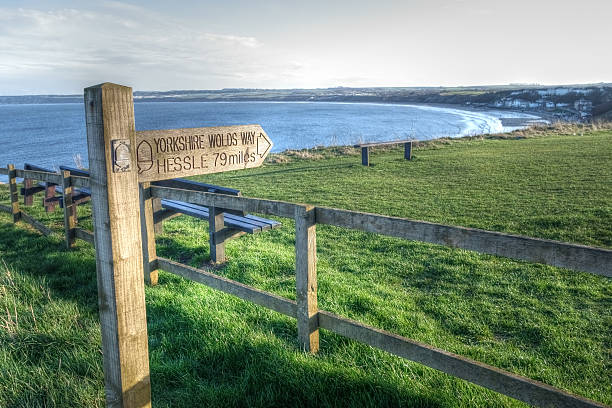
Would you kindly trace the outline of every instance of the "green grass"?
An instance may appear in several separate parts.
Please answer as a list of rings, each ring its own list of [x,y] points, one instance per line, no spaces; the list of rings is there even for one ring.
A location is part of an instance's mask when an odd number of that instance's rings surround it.
[[[319,307],[561,388],[611,405],[612,289],[609,279],[579,272],[325,226],[317,226]],[[400,149],[372,153],[373,168],[362,167],[357,156],[342,156],[267,165],[258,169],[200,177],[204,181],[241,189],[244,195],[331,206],[612,248],[612,131],[589,131],[581,135],[553,135],[515,140],[468,140],[435,143],[416,149],[414,161],[404,162]],[[501,395],[322,330],[320,355],[310,356],[298,351],[295,320],[161,271],[159,286],[146,289],[153,401],[156,407],[193,406],[336,406],[503,407],[525,405]],[[95,261],[92,247],[80,241],[76,250],[65,252],[61,238],[46,238],[22,224],[14,226],[5,214],[0,216],[0,396],[0,406],[98,406],[104,404],[102,362],[96,299]],[[219,274],[295,300],[294,255],[294,223],[281,218],[283,228],[231,241],[227,249],[230,260]],[[158,241],[158,254],[196,266],[208,261],[207,223],[181,216],[168,222]],[[61,232],[62,213],[44,214],[37,205],[28,211]],[[87,207],[80,208],[82,226],[92,226]]]

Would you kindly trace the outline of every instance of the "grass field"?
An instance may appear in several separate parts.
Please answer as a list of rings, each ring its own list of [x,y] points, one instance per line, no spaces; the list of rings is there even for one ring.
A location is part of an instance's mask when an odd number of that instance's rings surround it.
[[[610,280],[585,273],[320,225],[317,229],[319,297],[320,308],[514,372],[608,404],[612,404],[612,286]],[[415,149],[413,162],[403,161],[401,150],[385,150],[371,155],[372,168],[361,167],[359,157],[319,154],[320,160],[293,159],[251,170],[200,177],[208,182],[241,189],[244,195],[316,204],[612,248],[612,130],[562,133],[539,132],[538,137],[439,141]],[[299,351],[295,320],[163,272],[158,286],[146,289],[153,402],[155,407],[326,406],[504,407],[525,405],[485,389],[322,330],[320,353],[314,357]],[[0,407],[102,406],[104,401],[101,346],[97,308],[94,250],[80,240],[76,250],[64,251],[61,237],[46,238],[23,224],[13,225],[4,213],[0,217]],[[294,255],[294,226],[291,219],[279,219],[284,225],[279,229],[231,241],[227,248],[229,262],[218,274],[295,300]],[[197,266],[209,260],[207,223],[183,216],[165,223],[165,233],[157,238],[159,255]],[[28,212],[62,232],[62,213],[44,214],[38,200]],[[81,226],[92,227],[88,207],[80,207]],[[0,199],[6,204],[7,194],[3,188]]]

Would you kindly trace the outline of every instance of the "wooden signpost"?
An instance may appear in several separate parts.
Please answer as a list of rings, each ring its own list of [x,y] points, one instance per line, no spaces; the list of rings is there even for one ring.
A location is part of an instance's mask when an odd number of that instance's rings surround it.
[[[250,168],[261,166],[273,144],[260,125],[242,125],[238,126],[142,131],[136,132],[136,142],[138,181],[146,182]]]
[[[156,259],[153,225],[153,203],[149,191],[150,182],[181,177],[257,167],[263,163],[273,144],[259,125],[145,131],[135,132],[132,88],[106,83],[85,89],[86,120],[98,284],[98,297],[102,334],[106,403],[112,407],[146,407],[151,405],[144,283],[156,284],[157,272],[151,269],[152,261]],[[223,209],[212,211],[214,228],[223,228]]]

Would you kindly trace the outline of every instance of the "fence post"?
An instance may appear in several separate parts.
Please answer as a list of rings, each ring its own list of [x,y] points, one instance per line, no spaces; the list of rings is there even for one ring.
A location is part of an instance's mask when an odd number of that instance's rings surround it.
[[[140,183],[140,206],[141,224],[142,238],[144,277],[145,283],[153,286],[157,284],[158,280],[158,270],[151,267],[153,262],[157,259],[156,253],[155,234],[155,228],[153,218],[154,209],[153,204],[155,199],[151,197],[149,188],[150,182]]]
[[[404,143],[404,159],[407,160],[411,160],[412,154],[412,141],[411,141]]]
[[[13,222],[15,223],[21,219],[21,216],[18,199],[19,201],[16,179],[16,172],[15,168],[13,164],[8,164],[7,166],[8,172],[10,197],[12,213]]]
[[[315,206],[306,205],[297,207],[295,213],[296,247],[296,279],[297,301],[297,317],[298,339],[300,345],[305,351],[316,353],[319,348],[319,333],[317,295],[316,241]]]
[[[143,272],[143,258],[138,180],[136,167],[134,114],[132,88],[105,83],[84,89],[87,136],[95,243],[99,309],[101,325],[106,406],[129,408],[151,407],[151,395]]]
[[[361,147],[361,153],[362,161],[362,165],[367,166],[369,166],[369,147]]]
[[[221,208],[214,207],[209,207],[209,234],[210,250],[211,262],[216,263],[222,263],[226,261],[225,248],[224,214]]]
[[[73,190],[70,171],[63,169],[62,174],[63,206],[64,214],[65,237],[67,249],[74,247],[76,239],[75,233],[76,223],[75,210],[76,212],[76,206],[73,202]]]

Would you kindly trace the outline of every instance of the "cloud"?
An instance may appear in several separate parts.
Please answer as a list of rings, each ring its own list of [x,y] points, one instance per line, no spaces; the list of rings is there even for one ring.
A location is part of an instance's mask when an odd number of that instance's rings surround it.
[[[98,81],[120,81],[137,89],[161,89],[229,86],[232,78],[252,78],[267,77],[269,73],[287,69],[281,59],[273,55],[256,37],[213,33],[139,7],[113,1],[102,3],[101,8],[94,10],[58,9],[48,11],[22,8],[14,9],[0,8],[0,95],[18,91],[30,92],[28,86],[18,85],[30,81],[37,84],[46,83],[39,92],[53,92],[57,84],[72,83],[73,92]]]

